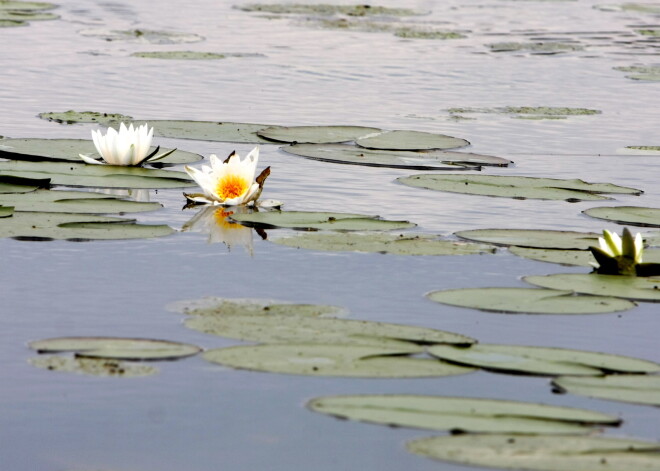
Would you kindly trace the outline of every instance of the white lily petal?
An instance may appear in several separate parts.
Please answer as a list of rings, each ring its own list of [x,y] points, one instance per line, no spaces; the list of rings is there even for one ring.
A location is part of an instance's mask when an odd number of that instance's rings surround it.
[[[79,154],[79,155],[84,162],[88,164],[101,165],[103,165],[103,162],[101,162],[95,159],[83,154]]]
[[[637,233],[634,240],[635,252],[635,263],[642,263],[643,257],[643,242],[642,238],[641,233]]]

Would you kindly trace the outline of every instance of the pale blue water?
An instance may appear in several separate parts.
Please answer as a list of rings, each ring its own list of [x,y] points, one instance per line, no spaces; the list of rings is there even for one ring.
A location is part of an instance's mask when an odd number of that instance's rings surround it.
[[[287,209],[360,212],[416,222],[420,231],[447,234],[463,229],[499,227],[595,230],[621,228],[580,214],[592,206],[629,204],[659,207],[658,158],[615,155],[626,145],[659,145],[660,84],[628,80],[614,66],[660,63],[657,41],[632,45],[614,42],[631,38],[632,25],[659,23],[658,16],[594,10],[596,2],[440,1],[383,2],[432,12],[407,21],[438,23],[447,29],[466,31],[467,38],[449,41],[405,40],[388,34],[320,30],[288,20],[270,20],[232,9],[230,2],[195,1],[183,10],[178,3],[61,1],[60,20],[0,30],[0,134],[11,137],[89,137],[91,126],[63,126],[35,118],[39,112],[73,109],[118,112],[141,118],[216,120],[280,124],[347,124],[441,132],[470,140],[470,151],[511,158],[517,165],[507,169],[485,169],[484,173],[608,181],[645,190],[642,197],[624,196],[605,203],[515,200],[429,192],[393,183],[407,171],[327,164],[282,154],[274,144],[261,146],[261,164],[273,167],[263,197],[284,200]],[[404,441],[431,433],[334,420],[305,410],[304,402],[319,395],[390,392],[516,399],[587,408],[622,415],[625,425],[609,434],[658,440],[659,409],[551,393],[548,379],[479,373],[451,378],[404,380],[373,380],[302,377],[234,371],[209,364],[199,357],[160,365],[161,375],[138,379],[103,379],[54,373],[30,367],[28,341],[55,336],[82,335],[143,336],[190,342],[209,349],[233,342],[184,329],[181,315],[165,310],[170,302],[207,296],[268,298],[345,306],[355,318],[420,325],[462,333],[486,342],[568,347],[622,354],[659,361],[656,332],[660,326],[657,305],[644,304],[627,313],[595,316],[509,316],[436,305],[422,296],[435,289],[486,286],[523,286],[522,275],[586,271],[519,259],[502,250],[492,257],[401,257],[372,254],[333,254],[287,248],[253,238],[254,252],[207,243],[207,234],[180,232],[164,239],[89,243],[0,241],[0,318],[0,469],[56,471],[89,469],[139,471],[276,470],[468,470],[407,454]],[[506,115],[474,114],[475,120],[450,121],[447,107],[567,106],[601,109],[601,115],[537,121],[514,119]],[[587,50],[554,56],[489,52],[486,44],[538,36],[565,38],[575,31],[595,33],[578,37]],[[202,42],[174,45],[104,40],[80,34],[90,28],[171,30],[205,36]],[[170,49],[264,54],[258,57],[195,62],[129,58],[131,52]],[[167,223],[178,229],[195,214],[180,209],[184,202],[179,191],[160,191],[149,196],[165,205],[164,210],[138,216],[145,222]],[[158,143],[208,155],[250,151],[252,145],[160,139]]]

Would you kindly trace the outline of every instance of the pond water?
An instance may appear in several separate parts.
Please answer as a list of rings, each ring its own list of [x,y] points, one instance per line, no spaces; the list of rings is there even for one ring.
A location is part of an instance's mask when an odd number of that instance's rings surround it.
[[[624,146],[659,145],[660,97],[658,82],[632,80],[613,67],[659,64],[660,43],[637,35],[633,30],[660,24],[660,16],[632,11],[601,11],[596,1],[382,1],[380,5],[413,8],[427,14],[401,20],[463,33],[465,38],[441,40],[399,38],[390,33],[323,29],[294,17],[276,19],[232,8],[233,2],[198,0],[189,3],[61,0],[56,21],[36,21],[26,27],[0,28],[0,134],[8,137],[89,138],[91,125],[61,125],[36,118],[37,113],[72,109],[121,113],[141,118],[211,120],[288,125],[347,124],[444,133],[471,141],[468,151],[510,158],[516,164],[508,168],[485,168],[481,173],[582,179],[640,188],[645,194],[596,203],[505,199],[435,192],[404,186],[393,181],[414,171],[321,163],[284,154],[276,145],[261,145],[260,167],[270,164],[272,172],[262,196],[285,201],[285,209],[357,212],[416,222],[419,231],[447,235],[459,230],[482,228],[522,228],[621,231],[620,226],[584,216],[581,211],[597,205],[660,206],[659,157],[616,154]],[[432,433],[341,421],[308,411],[303,405],[313,397],[335,394],[405,393],[510,399],[586,408],[622,416],[625,424],[608,435],[658,439],[659,409],[552,393],[548,379],[481,372],[448,378],[379,380],[304,377],[231,370],[205,362],[201,357],[157,364],[159,376],[129,379],[88,377],[46,371],[29,366],[27,342],[55,336],[106,335],[170,339],[212,348],[238,343],[185,329],[182,315],[166,309],[174,301],[210,296],[277,299],[292,302],[339,305],[349,310],[351,318],[432,327],[475,337],[481,342],[564,347],[613,353],[660,361],[656,332],[660,327],[657,305],[647,303],[625,313],[590,316],[515,316],[437,305],[423,296],[433,289],[524,285],[521,276],[588,271],[521,259],[501,249],[495,255],[454,257],[405,257],[376,254],[316,252],[279,246],[253,234],[253,249],[208,242],[208,233],[180,232],[161,239],[85,242],[0,240],[0,312],[0,460],[2,469],[55,471],[88,469],[138,471],[292,469],[339,470],[455,470],[468,468],[427,460],[405,452],[405,441]],[[449,108],[488,108],[508,106],[580,107],[601,110],[602,114],[533,120],[492,113],[460,114],[468,119],[453,119]],[[165,208],[136,216],[144,223],[165,223],[179,230],[197,211],[180,209],[185,202],[180,190],[162,190],[148,195]],[[180,44],[150,44],[143,39],[110,41],[92,33],[125,29],[160,30],[202,35],[203,41]],[[489,43],[538,41],[538,37],[580,42],[584,49],[565,53],[491,52]],[[249,152],[253,145],[156,138],[158,144],[206,155]],[[251,54],[208,62],[131,58],[132,52],[182,50]]]

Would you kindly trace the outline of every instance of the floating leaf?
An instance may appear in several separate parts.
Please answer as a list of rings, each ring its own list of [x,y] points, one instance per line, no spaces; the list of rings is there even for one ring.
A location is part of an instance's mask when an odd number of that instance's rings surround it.
[[[71,358],[54,355],[50,356],[29,358],[29,363],[36,367],[61,372],[83,374],[95,376],[126,377],[137,377],[153,375],[158,373],[158,369],[149,365],[132,364],[110,359],[82,358]]]
[[[113,122],[131,121],[133,117],[115,113],[105,113],[89,111],[84,111],[80,112],[72,110],[69,110],[65,112],[45,112],[37,114],[39,118],[54,122],[67,124],[82,123],[97,123],[106,125]]]
[[[355,5],[307,4],[298,4],[294,3],[280,4],[260,4],[248,4],[234,7],[240,10],[250,12],[260,12],[276,14],[301,14],[324,15],[334,15],[339,14],[358,17],[376,15],[401,16],[409,16],[418,15],[419,13],[409,9],[383,7],[366,4]]]
[[[660,208],[655,208],[628,206],[620,206],[616,207],[598,207],[587,209],[583,213],[595,218],[607,220],[621,224],[625,224],[637,226],[652,227],[660,227]]]
[[[0,206],[0,218],[12,217],[14,211],[14,207],[10,206]]]
[[[189,187],[193,185],[191,178],[185,173],[181,172],[137,167],[130,167],[103,165],[92,165],[62,162],[51,162],[9,161],[0,163],[0,176],[14,176],[37,179],[50,179],[51,184],[79,187],[114,188],[135,188],[154,189],[177,188]]]
[[[50,178],[40,179],[25,178],[6,175],[0,175],[0,194],[15,193],[28,193],[36,190],[40,188],[50,188]]]
[[[660,155],[660,146],[627,146],[621,149],[617,149],[617,153],[621,154],[634,155]]]
[[[372,252],[400,255],[468,255],[488,253],[494,253],[495,249],[486,245],[465,243],[440,239],[436,236],[424,234],[399,234],[379,233],[367,234],[345,233],[338,234],[332,233],[307,233],[296,236],[274,239],[275,243],[288,246],[307,249],[329,251],[341,251]]]
[[[457,165],[464,165],[470,167],[477,167],[482,165],[505,166],[512,164],[509,160],[491,156],[466,153],[441,151],[394,151],[369,149],[343,144],[327,144],[323,145],[307,144],[296,144],[281,148],[284,152],[316,160],[337,163],[382,167],[414,169],[415,170],[458,170]]]
[[[600,437],[584,437],[496,435],[468,435],[464,436],[442,436],[413,440],[406,445],[410,452],[430,458],[457,463],[468,466],[536,471],[588,471],[621,470],[649,471],[660,468],[659,443],[624,439]]]
[[[10,27],[27,26],[29,23],[25,21],[15,20],[4,20],[0,19],[0,28]]]
[[[406,177],[400,177],[396,180],[409,186],[440,191],[477,195],[515,198],[520,199],[540,199],[573,201],[588,200],[605,200],[610,198],[600,195],[600,193],[610,193],[639,195],[643,191],[635,189],[606,183],[590,183],[577,179],[568,180],[530,177],[485,175],[435,174],[424,174]]]
[[[505,107],[485,108],[451,108],[447,110],[453,114],[480,113],[490,113],[514,115],[514,117],[534,118],[539,119],[565,118],[569,116],[579,116],[601,114],[600,110],[589,109],[585,108],[553,107],[540,106],[538,107],[528,107],[530,106],[520,107],[509,106]]]
[[[129,239],[159,237],[165,236],[175,232],[168,225],[152,225],[134,224],[133,220],[111,217],[82,214],[54,213],[26,212],[15,212],[11,218],[4,218],[0,220],[0,238],[9,237],[17,237],[29,240],[46,240],[55,239],[78,240]]]
[[[505,313],[534,314],[595,314],[625,311],[636,307],[635,303],[614,297],[598,296],[575,296],[572,291],[561,291],[550,289],[509,288],[466,288],[430,292],[427,296],[433,301],[440,303],[492,312]]]
[[[366,321],[293,315],[286,314],[214,315],[195,315],[185,320],[186,327],[209,334],[248,341],[278,343],[315,343],[353,345],[373,345],[377,346],[414,349],[414,343],[427,344],[472,344],[475,340],[462,335],[444,331],[412,326]]]
[[[416,225],[407,221],[391,221],[379,219],[378,216],[344,213],[322,212],[282,211],[269,211],[267,212],[255,212],[247,214],[233,214],[230,219],[249,227],[272,228],[288,228],[302,230],[325,230],[348,231],[391,230],[407,229]]]
[[[660,66],[629,66],[627,67],[614,67],[615,70],[632,73],[632,75],[627,75],[625,77],[633,80],[650,81],[660,81]]]
[[[132,57],[157,59],[178,60],[215,60],[227,58],[230,54],[224,54],[211,52],[193,51],[152,51],[148,52],[135,52],[131,54]]]
[[[119,41],[117,40],[144,42],[152,44],[172,44],[191,43],[203,41],[205,37],[192,33],[184,33],[165,31],[147,30],[143,29],[125,30],[111,30],[100,28],[91,28],[78,32],[82,35],[88,37],[95,37],[107,41]]]
[[[385,378],[434,377],[471,373],[473,369],[449,364],[438,361],[402,356],[416,351],[403,348],[391,348],[361,345],[287,344],[278,345],[269,345],[245,346],[209,350],[202,355],[208,361],[235,368],[280,373],[305,375]]]
[[[602,399],[641,404],[660,406],[660,376],[654,375],[608,375],[593,377],[560,377],[553,380],[552,385],[561,392],[565,392]]]
[[[433,396],[403,395],[349,395],[343,396],[325,397],[314,399],[308,403],[308,407],[314,411],[342,418],[394,426],[402,426],[434,430],[445,430],[456,433],[577,434],[591,432],[591,425],[618,425],[621,420],[612,416],[588,410],[512,401]]]
[[[164,120],[150,120],[146,121],[134,121],[135,124],[146,122],[153,126],[155,135],[170,138],[239,143],[272,144],[272,142],[262,138],[257,135],[257,131],[272,126],[265,124],[222,122],[200,121]]]
[[[33,11],[53,9],[58,6],[55,4],[44,2],[18,1],[20,0],[0,0],[0,11],[13,10]]]
[[[579,51],[584,49],[581,45],[573,43],[549,41],[545,42],[539,41],[541,42],[530,42],[526,43],[512,42],[504,42],[489,44],[488,46],[492,52],[529,52],[535,54],[556,54],[574,51]]]
[[[79,163],[83,162],[78,154],[96,154],[97,151],[92,140],[65,139],[40,139],[36,138],[20,139],[7,139],[0,140],[0,157],[15,160],[38,161],[61,161]],[[201,155],[180,150],[176,150],[162,159],[158,160],[158,164],[177,164],[197,162],[203,158]],[[166,148],[160,148],[161,153],[170,151]],[[157,147],[151,147],[150,153],[154,151]]]
[[[340,306],[284,303],[269,300],[249,299],[235,299],[212,297],[206,297],[200,299],[181,301],[172,304],[168,307],[174,311],[196,316],[227,316],[231,315],[248,316],[252,315],[263,316],[291,316],[314,317],[339,317],[346,314],[346,310]]]
[[[443,360],[465,365],[498,371],[539,375],[558,375],[599,376],[609,372],[626,373],[648,373],[660,371],[660,364],[649,361],[628,357],[594,352],[567,349],[527,346],[484,344],[474,344],[468,346],[460,347],[444,345],[432,346],[427,350],[430,354]]]
[[[163,206],[158,203],[140,202],[118,199],[108,195],[99,193],[76,191],[38,190],[25,194],[0,194],[0,205],[13,205],[17,211],[46,212],[81,213],[95,214],[152,211]]]
[[[259,130],[257,134],[266,139],[279,142],[306,144],[317,144],[338,143],[342,142],[353,141],[364,136],[381,132],[382,130],[377,128],[357,126],[308,126],[280,127],[276,126]]]
[[[356,144],[362,147],[371,149],[394,150],[405,150],[412,151],[438,149],[449,149],[467,146],[471,144],[466,140],[445,135],[416,131],[397,130],[393,131],[383,131],[379,133],[365,137],[356,140]]]
[[[150,360],[172,360],[195,355],[202,350],[198,347],[190,344],[161,340],[134,338],[104,337],[60,337],[30,342],[29,347],[41,353],[75,352],[77,357],[141,361]]]
[[[590,266],[596,261],[590,251],[582,250],[568,250],[548,249],[511,246],[509,250],[513,255],[532,260],[553,263],[569,266],[582,266],[586,267]],[[660,257],[660,250],[658,254]]]
[[[0,22],[20,22],[35,21],[54,20],[59,18],[58,15],[50,13],[44,13],[40,11],[16,10],[4,10],[0,8]]]
[[[640,301],[660,302],[660,278],[613,275],[583,274],[571,273],[573,274],[558,274],[542,276],[526,276],[522,280],[534,285],[546,288],[562,290],[569,290],[579,293],[595,295],[611,296]]]
[[[585,250],[592,246],[597,246],[599,234],[595,233],[590,233],[570,231],[541,230],[525,229],[477,229],[473,230],[457,231],[455,235],[461,238],[474,241],[499,245],[528,247],[533,248],[545,248],[579,250]]]

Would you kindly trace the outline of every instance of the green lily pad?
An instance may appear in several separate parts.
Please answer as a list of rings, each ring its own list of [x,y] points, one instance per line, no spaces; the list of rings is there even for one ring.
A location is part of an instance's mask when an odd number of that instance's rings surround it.
[[[403,348],[391,348],[363,345],[309,344],[274,344],[270,345],[244,346],[216,349],[205,352],[203,356],[206,360],[234,368],[279,373],[318,376],[331,376],[385,378],[435,377],[471,373],[474,369],[452,365],[434,360],[409,357],[403,355],[416,352]]]
[[[73,163],[43,161],[39,162],[25,161],[9,161],[0,163],[0,175],[14,176],[37,179],[50,179],[52,185],[63,185],[76,187],[152,189],[179,188],[189,187],[194,185],[191,178],[184,172],[145,168],[103,165],[93,165]]]
[[[272,314],[228,315],[195,315],[185,320],[186,327],[209,334],[248,341],[276,343],[316,343],[346,345],[367,345],[410,349],[420,351],[415,344],[472,344],[475,340],[462,335],[444,331],[419,327],[367,321],[293,315],[287,314],[282,315]]]
[[[437,149],[448,149],[464,147],[471,144],[466,140],[445,135],[417,131],[397,130],[392,131],[383,131],[379,133],[360,138],[355,141],[358,146],[370,149],[415,151]]]
[[[140,361],[172,360],[191,356],[201,352],[201,348],[194,345],[170,341],[136,338],[102,337],[59,337],[30,342],[28,347],[41,353],[75,352],[77,357]]]
[[[623,470],[650,471],[660,468],[659,443],[625,439],[598,437],[583,437],[496,435],[467,435],[465,436],[442,436],[413,440],[406,445],[409,452],[430,458],[472,466],[517,470],[523,469],[531,471],[588,471]]]
[[[601,195],[601,193],[631,194],[636,195],[642,194],[641,190],[605,183],[590,183],[577,179],[556,179],[515,176],[440,174],[424,174],[397,178],[397,181],[409,186],[447,192],[498,197],[506,197],[520,199],[537,199],[574,201],[589,200],[605,200],[610,198]]]
[[[568,349],[510,345],[478,344],[461,347],[443,345],[433,346],[427,350],[430,354],[443,360],[469,366],[478,367],[490,370],[520,374],[549,375],[600,376],[607,373],[651,373],[660,371],[660,364],[640,359],[602,353]]]
[[[582,250],[566,250],[544,249],[517,247],[513,246],[508,249],[514,255],[533,260],[570,266],[579,266],[590,267],[592,263],[597,263],[590,251]],[[644,262],[660,264],[660,249],[645,249],[643,255]],[[596,242],[595,246],[598,246]]]
[[[72,110],[70,110],[63,112],[45,112],[37,114],[39,118],[63,124],[86,123],[97,123],[106,125],[113,122],[127,122],[133,119],[131,116],[115,113],[105,113],[90,111],[84,111],[80,112]],[[0,140],[0,145],[3,143]]]
[[[654,3],[625,3],[621,4],[615,5],[610,4],[606,5],[595,5],[594,8],[604,11],[629,11],[643,13],[660,14],[660,6]]]
[[[614,275],[584,274],[558,274],[542,276],[525,276],[523,280],[536,286],[560,290],[570,290],[578,293],[596,295],[611,296],[640,301],[660,302],[660,278],[654,277],[641,277]]]
[[[436,236],[423,234],[397,234],[381,233],[367,234],[345,233],[305,233],[297,236],[274,239],[275,243],[292,247],[326,251],[349,251],[404,255],[470,255],[496,252],[494,248],[486,245],[465,243],[440,239]]]
[[[514,42],[504,42],[489,44],[488,46],[492,52],[529,52],[535,54],[556,54],[574,51],[579,51],[584,49],[581,45],[567,42],[557,42],[551,41],[545,42],[539,41],[541,42],[530,42],[526,43]]]
[[[592,377],[560,377],[553,380],[552,385],[558,392],[574,394],[603,399],[647,405],[660,406],[660,376],[654,375],[612,375]]]
[[[15,20],[0,19],[0,28],[13,27],[23,26],[27,26],[29,23],[25,21]]]
[[[14,211],[14,207],[10,206],[0,206],[0,218],[5,218],[10,217],[13,215]]]
[[[54,355],[31,358],[28,360],[30,364],[36,367],[54,371],[105,377],[138,377],[154,375],[158,373],[158,369],[150,365],[132,364],[111,359],[81,358],[71,358]]]
[[[409,16],[418,15],[419,13],[409,9],[384,7],[365,4],[351,5],[309,4],[284,3],[286,4],[248,4],[233,7],[246,12],[259,12],[275,14],[297,14],[320,15],[336,15],[338,14],[357,17],[377,15],[398,16]]]
[[[619,71],[632,73],[630,74],[625,77],[633,80],[650,81],[660,81],[660,66],[627,66],[623,67],[614,67],[614,69]]]
[[[9,175],[0,175],[0,194],[13,193],[28,193],[36,190],[40,188],[50,188],[50,178],[41,179],[37,179],[17,177]]]
[[[399,27],[394,30],[394,35],[398,37],[409,39],[420,39],[439,40],[458,39],[467,38],[464,34],[454,31],[448,31],[416,28],[412,27]]]
[[[16,211],[47,212],[76,213],[98,214],[109,213],[127,213],[147,211],[153,211],[163,206],[159,203],[145,202],[139,202],[119,199],[105,194],[79,191],[37,190],[30,193],[22,194],[0,194],[0,205],[10,205],[15,207]]]
[[[348,231],[393,230],[408,229],[416,225],[407,221],[391,221],[379,219],[378,216],[344,213],[321,212],[285,211],[269,211],[267,212],[257,212],[231,215],[230,218],[234,221],[249,227],[272,228],[287,228],[301,230],[325,230]]]
[[[7,139],[0,140],[0,157],[13,160],[70,162],[79,163],[83,162],[78,154],[91,154],[98,155],[92,140],[64,139],[41,139],[37,138],[19,139]],[[158,164],[179,164],[196,162],[202,159],[201,155],[180,150],[176,150],[171,154],[158,161]],[[162,153],[171,149],[160,148]],[[150,151],[154,151],[156,147],[152,146]]]
[[[87,37],[95,37],[107,41],[133,41],[164,45],[169,44],[191,43],[203,41],[205,37],[192,33],[186,33],[140,29],[128,30],[111,30],[100,28],[84,29],[78,33]]]
[[[327,144],[323,145],[309,144],[296,144],[281,148],[284,152],[316,160],[337,163],[382,167],[414,169],[415,170],[458,170],[457,165],[464,165],[470,167],[485,165],[500,166],[507,166],[511,164],[510,160],[492,156],[456,152],[438,151],[393,151],[363,148],[344,144]]]
[[[552,289],[508,288],[465,288],[430,292],[427,296],[434,302],[498,313],[535,314],[595,314],[625,311],[633,308],[637,305],[632,302],[614,297],[600,296],[575,296],[572,291],[560,291]]]
[[[22,22],[26,21],[35,21],[54,20],[59,18],[59,16],[55,14],[49,13],[45,13],[40,11],[18,10],[4,10],[0,8],[0,21],[18,21]]]
[[[13,0],[0,0],[0,11],[7,10],[19,10],[28,11],[55,9],[58,6],[55,4],[44,2],[36,2]]]
[[[308,406],[311,410],[341,418],[394,426],[401,426],[433,430],[446,430],[455,433],[575,434],[589,433],[594,425],[618,425],[621,421],[613,416],[587,410],[522,402],[500,400],[434,396],[404,395],[348,395],[316,398],[309,402]]]
[[[168,225],[151,225],[135,224],[133,220],[120,218],[85,214],[26,212],[15,212],[12,217],[0,219],[0,237],[12,237],[30,240],[49,240],[53,239],[76,240],[96,240],[149,238],[166,236],[174,232]]]
[[[158,136],[171,138],[238,143],[272,144],[272,142],[262,138],[256,132],[272,126],[265,124],[200,121],[164,120],[148,120],[147,123],[154,127],[154,134]],[[140,120],[135,123],[139,124]]]
[[[600,114],[601,110],[583,108],[555,107],[542,106],[534,107],[526,106],[522,107],[518,106],[507,106],[505,107],[483,108],[451,108],[447,111],[453,114],[480,113],[489,113],[514,115],[513,117],[535,118],[538,119],[565,118],[569,116],[580,116]]]
[[[660,227],[660,208],[654,208],[631,206],[621,206],[617,207],[597,207],[588,209],[582,212],[591,217],[612,221],[621,224],[648,227]]]
[[[350,141],[354,141],[364,136],[376,133],[382,132],[382,130],[377,128],[357,126],[306,126],[284,127],[275,126],[262,129],[257,132],[258,135],[268,140],[280,142],[306,144],[317,144],[338,143]]]
[[[528,229],[477,229],[473,230],[458,231],[454,234],[461,238],[473,241],[498,245],[527,247],[534,248],[542,248],[576,250],[586,250],[591,246],[597,246],[599,234],[571,231],[540,230]]]
[[[224,54],[211,52],[193,51],[150,51],[148,52],[135,52],[131,54],[132,57],[157,59],[178,60],[215,60],[224,59],[230,56],[232,54]]]
[[[253,315],[260,316],[290,316],[313,317],[340,317],[346,315],[346,310],[340,306],[284,303],[270,300],[250,299],[236,299],[212,297],[207,297],[199,299],[180,301],[170,304],[169,309],[189,315],[196,316],[228,316],[232,315],[247,316]]]
[[[660,155],[660,146],[628,146],[617,150],[617,153],[621,153],[631,155]]]

